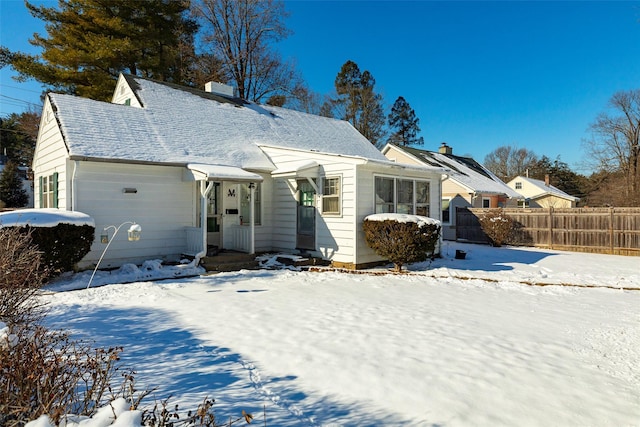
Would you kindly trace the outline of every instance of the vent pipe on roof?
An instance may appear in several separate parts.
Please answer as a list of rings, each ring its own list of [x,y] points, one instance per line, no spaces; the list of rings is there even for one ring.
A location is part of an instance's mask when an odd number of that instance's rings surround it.
[[[210,93],[227,96],[234,96],[234,89],[232,86],[217,82],[206,82],[205,85],[205,91]]]
[[[442,154],[452,154],[452,147],[448,146],[446,142],[442,142],[441,146],[439,148],[439,153]]]

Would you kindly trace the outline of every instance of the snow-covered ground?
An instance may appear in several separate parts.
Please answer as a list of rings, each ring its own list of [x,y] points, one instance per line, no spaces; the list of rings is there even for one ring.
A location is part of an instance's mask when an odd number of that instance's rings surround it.
[[[173,396],[170,400],[186,410],[194,407],[206,397],[216,398],[215,409],[221,419],[240,416],[241,409],[254,413],[260,426],[264,408],[268,426],[629,426],[640,425],[640,258],[563,252],[546,250],[444,243],[442,260],[411,265],[409,274],[357,274],[264,269],[158,281],[143,281],[151,278],[174,277],[176,267],[158,266],[97,274],[91,289],[86,289],[88,273],[63,278],[50,286],[51,326],[69,328],[79,337],[91,337],[104,346],[124,345],[123,363],[136,369],[138,386],[158,387],[147,403]],[[454,259],[455,250],[466,250],[466,260]],[[107,284],[133,280],[130,284]]]

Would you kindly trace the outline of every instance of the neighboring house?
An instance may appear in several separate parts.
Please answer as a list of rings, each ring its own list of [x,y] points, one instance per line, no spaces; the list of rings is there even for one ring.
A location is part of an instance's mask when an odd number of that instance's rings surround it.
[[[361,225],[365,216],[378,212],[403,211],[439,218],[442,170],[436,167],[400,165],[388,160],[348,122],[276,107],[259,105],[234,97],[232,87],[208,83],[206,91],[121,74],[111,104],[57,93],[46,95],[34,159],[36,207],[50,207],[87,213],[95,219],[97,236],[103,235],[105,227],[135,220],[142,228],[142,239],[131,243],[121,236],[114,241],[100,266],[114,266],[156,258],[173,262],[186,254],[200,258],[208,251],[229,250],[251,253],[264,251],[305,252],[331,261],[337,267],[360,268],[382,260],[366,245]],[[80,266],[84,268],[95,265],[105,246],[98,237]]]
[[[18,166],[19,173],[22,180],[22,187],[27,194],[29,198],[26,206],[23,207],[30,208],[34,206],[34,199],[33,182],[29,176],[29,168],[22,166]],[[8,156],[0,154],[0,175],[4,171],[4,167],[8,161]]]
[[[544,181],[521,176],[516,177],[507,183],[508,186],[520,194],[523,198],[520,202],[520,206],[534,208],[575,208],[577,203],[581,199],[570,195],[549,184],[549,175],[546,175]]]
[[[493,208],[513,206],[517,206],[517,199],[521,196],[509,187],[490,171],[470,157],[454,156],[452,148],[443,142],[437,153],[408,147],[389,144],[383,148],[382,152],[389,159],[399,163],[441,168],[445,169],[446,176],[442,184],[441,216],[444,240],[456,240],[456,208],[466,207],[481,208]]]

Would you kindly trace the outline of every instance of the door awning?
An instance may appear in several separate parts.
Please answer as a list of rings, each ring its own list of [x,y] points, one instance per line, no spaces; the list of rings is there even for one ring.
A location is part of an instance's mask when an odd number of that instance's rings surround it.
[[[246,171],[243,169],[238,167],[223,165],[199,164],[193,163],[191,164],[187,164],[188,174],[193,180],[200,181],[204,180],[209,181],[223,181],[246,182],[262,182],[263,178],[258,174]]]
[[[318,178],[318,170],[319,166],[317,162],[313,161],[307,161],[305,162],[298,162],[290,164],[282,168],[277,169],[271,173],[273,178]]]

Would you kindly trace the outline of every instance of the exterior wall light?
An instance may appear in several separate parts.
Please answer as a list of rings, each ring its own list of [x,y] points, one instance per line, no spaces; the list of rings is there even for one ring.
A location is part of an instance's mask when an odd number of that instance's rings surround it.
[[[133,223],[130,227],[128,231],[128,240],[131,241],[136,241],[140,240],[142,230],[140,225],[139,224]]]

